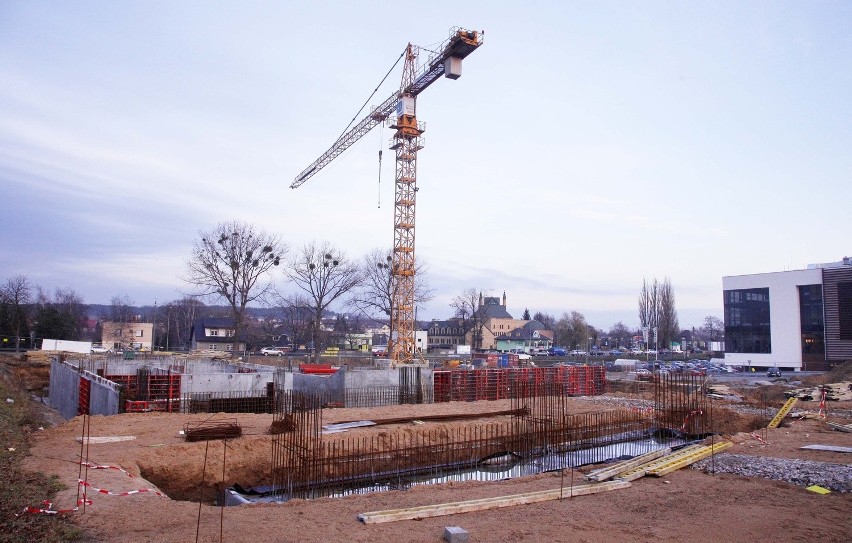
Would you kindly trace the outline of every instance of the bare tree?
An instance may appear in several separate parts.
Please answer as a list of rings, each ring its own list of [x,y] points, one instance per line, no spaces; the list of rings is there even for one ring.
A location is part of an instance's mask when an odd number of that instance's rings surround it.
[[[482,349],[483,334],[482,330],[485,323],[485,312],[481,310],[480,302],[482,293],[473,288],[467,288],[459,295],[454,297],[449,305],[454,311],[454,315],[459,321],[466,335],[470,332],[471,338],[471,347],[474,349]]]
[[[181,299],[172,301],[160,308],[159,321],[165,324],[165,334],[160,341],[161,347],[167,350],[174,350],[178,349],[185,350],[190,348],[192,328],[200,311],[204,306],[203,302],[195,298],[187,296]]]
[[[326,242],[321,245],[314,243],[307,244],[293,258],[290,266],[285,270],[285,274],[300,292],[301,296],[291,299],[291,305],[295,305],[297,299],[308,305],[302,307],[312,312],[312,333],[314,342],[321,338],[323,313],[335,302],[340,301],[362,282],[361,272],[357,264],[348,261],[344,253]],[[314,344],[314,361],[318,360],[320,349]]]
[[[248,304],[255,301],[263,301],[272,288],[271,283],[263,281],[268,271],[279,263],[286,250],[277,237],[257,229],[252,225],[237,221],[219,224],[214,230],[200,233],[200,240],[196,241],[189,261],[186,281],[199,289],[198,296],[216,299],[224,299],[228,304],[235,328],[232,351],[232,356],[237,356],[238,344],[244,333],[246,310]]]
[[[20,346],[21,334],[26,330],[29,325],[29,312],[28,308],[32,294],[33,287],[26,276],[22,275],[18,275],[8,279],[0,290],[0,302],[4,306],[3,309],[9,328],[15,338],[15,352],[20,351]]]
[[[36,299],[35,312],[33,319],[36,334],[43,338],[47,337],[66,340],[79,340],[81,335],[84,315],[82,298],[70,289],[56,289],[54,296],[39,288]]]
[[[111,299],[111,303],[109,315],[109,320],[113,322],[126,323],[135,321],[135,316],[134,301],[130,299],[128,295],[116,296]]]
[[[610,328],[608,335],[611,339],[616,339],[616,347],[629,346],[629,339],[632,334],[630,330],[623,322],[619,321]]]
[[[557,321],[555,316],[547,313],[540,312],[536,312],[531,319],[538,321],[544,325],[546,330],[554,330]]]
[[[308,301],[302,296],[298,295],[294,295],[291,299],[283,301],[281,309],[281,318],[282,328],[289,337],[294,350],[301,345],[309,345],[312,340],[312,326],[313,314],[309,307]]]
[[[391,308],[395,291],[395,276],[391,273],[392,255],[390,250],[375,249],[363,257],[361,264],[361,272],[363,279],[361,286],[354,291],[351,301],[353,306],[367,316],[373,318],[378,314],[383,318],[388,319],[391,314]],[[429,267],[419,258],[416,265],[414,291],[415,304],[427,302],[432,299],[432,291],[425,277]]]
[[[585,350],[589,348],[590,327],[582,313],[573,310],[570,314],[565,312],[556,324],[557,336],[568,346],[574,349],[581,349]]]
[[[699,330],[706,341],[718,341],[720,337],[722,337],[724,330],[724,322],[718,317],[709,315],[704,318],[703,323]]]

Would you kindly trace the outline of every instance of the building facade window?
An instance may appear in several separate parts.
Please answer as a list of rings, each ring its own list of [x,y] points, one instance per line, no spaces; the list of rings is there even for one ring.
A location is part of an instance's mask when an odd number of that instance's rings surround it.
[[[824,331],[824,314],[822,285],[806,285],[798,287],[799,295],[803,361],[823,361],[825,354]]]
[[[726,352],[733,353],[771,353],[770,312],[769,288],[755,288],[754,289],[724,290],[724,307]]]
[[[842,341],[852,341],[852,282],[837,282],[838,303],[839,323],[839,339]]]

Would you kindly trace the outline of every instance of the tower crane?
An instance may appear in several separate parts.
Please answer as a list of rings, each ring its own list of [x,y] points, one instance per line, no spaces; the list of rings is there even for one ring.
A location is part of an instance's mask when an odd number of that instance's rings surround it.
[[[417,62],[420,48],[407,44],[400,88],[351,128],[342,134],[333,145],[296,177],[290,188],[297,188],[327,165],[372,129],[395,114],[391,128],[395,130],[390,146],[395,152],[396,159],[394,221],[394,241],[391,266],[392,282],[391,318],[390,323],[391,334],[388,347],[389,356],[395,365],[410,362],[414,357],[415,295],[415,207],[417,187],[416,173],[417,153],[423,146],[422,135],[425,127],[416,118],[416,97],[443,75],[451,79],[458,79],[461,75],[462,60],[482,45],[484,32],[453,28],[448,39],[418,69]]]

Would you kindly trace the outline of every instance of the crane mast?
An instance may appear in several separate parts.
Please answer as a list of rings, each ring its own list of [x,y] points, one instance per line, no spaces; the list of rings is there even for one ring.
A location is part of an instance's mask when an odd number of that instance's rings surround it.
[[[396,364],[408,363],[413,359],[415,351],[415,210],[417,186],[417,152],[423,148],[423,126],[416,118],[416,97],[442,75],[455,80],[461,76],[461,61],[482,44],[483,32],[453,28],[449,37],[418,71],[417,66],[418,48],[408,44],[405,53],[405,59],[400,89],[345,133],[324,153],[297,176],[290,187],[297,188],[351,146],[374,127],[395,113],[395,120],[391,126],[395,131],[391,145],[396,154],[396,165],[394,207],[394,241],[391,270],[392,275],[391,332],[388,349],[391,360]]]

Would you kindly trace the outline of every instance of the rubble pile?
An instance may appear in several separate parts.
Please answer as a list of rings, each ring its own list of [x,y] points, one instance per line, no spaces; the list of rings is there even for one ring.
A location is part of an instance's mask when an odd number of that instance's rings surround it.
[[[765,457],[727,453],[722,453],[695,463],[692,468],[701,470],[706,473],[728,473],[746,477],[760,477],[804,486],[817,485],[843,493],[852,492],[852,465],[836,464],[832,463],[791,459]]]
[[[784,394],[788,397],[795,397],[802,400],[813,401],[819,401],[822,397],[823,391],[825,391],[825,399],[829,401],[848,401],[852,400],[852,382],[848,381],[827,384],[814,387],[800,388],[789,391]]]

